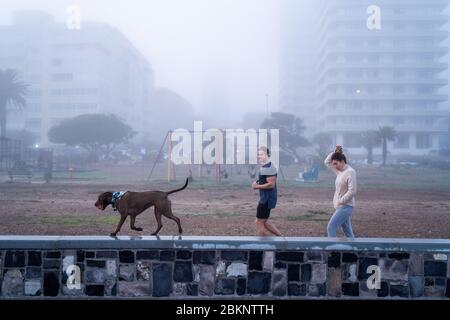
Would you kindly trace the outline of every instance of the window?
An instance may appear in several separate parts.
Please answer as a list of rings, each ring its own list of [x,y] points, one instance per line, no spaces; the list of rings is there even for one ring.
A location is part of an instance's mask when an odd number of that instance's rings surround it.
[[[361,147],[360,138],[359,140],[359,135],[355,133],[347,133],[349,134],[344,134],[343,139],[345,147],[346,146],[352,148],[357,148]]]
[[[41,106],[40,104],[28,103],[26,107],[26,111],[31,112],[37,112],[41,111]]]
[[[30,97],[38,97],[42,96],[42,89],[32,89],[28,91],[27,96]]]
[[[52,95],[58,95],[56,96],[64,95],[62,96],[69,95],[91,95],[98,94],[98,89],[94,88],[68,88],[66,89],[52,89],[51,92]]]
[[[78,111],[93,110],[97,109],[98,105],[94,103],[78,103],[74,104],[68,103],[52,103],[54,104],[50,104],[50,109],[53,111]]]
[[[404,110],[406,107],[405,103],[400,102],[396,102],[395,104],[394,102],[393,108],[394,106],[394,110]]]
[[[430,143],[430,138],[428,134],[417,134],[416,139],[416,148],[419,149],[426,149],[430,148],[431,144]]]
[[[380,58],[378,54],[369,54],[367,57],[367,62],[370,63],[379,63],[380,59]]]
[[[41,127],[41,119],[37,118],[28,118],[30,119],[26,119],[25,124],[26,128],[33,129],[40,129]]]
[[[350,102],[348,107],[349,111],[358,111],[362,110],[362,103],[360,102]]]
[[[394,86],[394,94],[404,94],[405,92],[405,87],[403,86]]]
[[[55,81],[68,81],[73,79],[73,74],[69,73],[62,73],[60,74],[53,74],[52,76],[52,80]]]
[[[51,124],[51,126],[55,126],[60,124],[64,119],[65,118],[51,118],[50,122]]]
[[[378,79],[379,75],[379,72],[377,71],[367,71],[367,77],[371,79]]]
[[[327,119],[327,123],[331,125],[336,125],[336,119],[335,117],[331,117]]]
[[[398,134],[396,138],[396,140],[394,144],[394,148],[401,149],[409,148],[410,144],[409,139],[409,135],[407,134]]]
[[[405,8],[402,6],[397,6],[399,7],[395,7],[393,10],[394,14],[397,15],[402,15],[406,13]]]
[[[429,54],[418,54],[417,57],[417,61],[420,62],[433,62],[434,58],[433,60],[433,55]]]
[[[417,71],[417,76],[421,78],[422,79],[430,79],[434,78],[434,73],[431,71]]]
[[[401,22],[396,22],[398,23],[394,23],[394,29],[397,30],[402,30],[406,28],[405,23]]]
[[[52,65],[55,66],[61,66],[62,64],[62,60],[57,58],[56,58],[52,60]]]
[[[394,71],[394,78],[397,79],[405,77],[405,72],[402,70],[396,70],[398,71]]]
[[[421,94],[432,94],[433,92],[433,88],[429,86],[420,86],[416,88],[416,93]]]
[[[405,124],[405,119],[400,117],[395,117],[393,121],[394,126],[401,125]]]

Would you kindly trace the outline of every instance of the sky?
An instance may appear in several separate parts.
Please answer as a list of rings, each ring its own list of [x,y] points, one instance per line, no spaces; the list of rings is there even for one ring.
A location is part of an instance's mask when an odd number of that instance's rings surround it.
[[[72,5],[80,6],[82,20],[91,20],[105,22],[117,28],[127,36],[130,40],[149,60],[155,72],[156,85],[174,90],[183,96],[192,104],[199,115],[203,114],[210,106],[218,101],[227,101],[219,107],[230,109],[223,113],[229,118],[240,118],[246,111],[255,111],[266,112],[266,95],[268,95],[269,107],[270,112],[278,110],[279,85],[281,0],[1,0],[0,25],[9,24],[12,13],[16,10],[29,9],[38,9],[51,13],[58,21],[65,21],[68,15],[67,8]],[[441,75],[446,78],[450,78],[450,70]],[[445,28],[450,31],[450,23]],[[442,90],[450,93],[447,87]],[[450,38],[446,45],[450,46]],[[444,60],[450,60],[448,55]],[[450,7],[446,13],[450,14]]]
[[[59,21],[64,21],[68,18],[67,8],[72,5],[79,6],[81,13],[81,28],[84,20],[105,22],[117,28],[124,33],[143,55],[148,58],[155,72],[156,85],[174,90],[187,99],[199,114],[205,111],[206,105],[213,97],[228,100],[229,113],[238,116],[246,111],[266,111],[266,94],[268,94],[270,109],[275,110],[278,104],[279,24],[279,0],[76,0],[1,0],[0,25],[10,24],[12,13],[17,10],[37,9],[50,13]]]

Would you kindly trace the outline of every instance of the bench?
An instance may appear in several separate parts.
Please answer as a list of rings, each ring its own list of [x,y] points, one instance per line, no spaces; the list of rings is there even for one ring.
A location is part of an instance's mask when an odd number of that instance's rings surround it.
[[[31,170],[25,169],[13,169],[8,171],[9,179],[10,177],[10,182],[13,182],[13,179],[17,177],[20,177],[27,178],[29,183],[31,183],[31,178],[33,177],[32,172]]]

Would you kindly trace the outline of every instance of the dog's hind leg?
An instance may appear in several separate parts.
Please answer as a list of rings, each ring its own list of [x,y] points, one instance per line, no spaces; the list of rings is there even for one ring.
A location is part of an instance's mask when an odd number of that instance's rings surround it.
[[[159,232],[162,227],[162,223],[161,214],[160,210],[159,210],[155,207],[154,211],[158,226],[156,230],[152,235],[157,235],[158,231]]]
[[[181,234],[182,232],[181,223],[179,218],[175,216],[172,212],[171,207],[168,207],[164,212],[163,214],[168,218],[175,221],[177,223],[179,232]]]
[[[130,228],[133,230],[137,231],[141,231],[144,229],[135,226],[135,224],[136,216],[131,215],[130,218]]]
[[[113,237],[117,235],[117,234],[120,230],[122,226],[125,221],[127,216],[125,215],[121,215],[120,220],[116,229],[114,233],[111,233],[110,236],[114,236]]]

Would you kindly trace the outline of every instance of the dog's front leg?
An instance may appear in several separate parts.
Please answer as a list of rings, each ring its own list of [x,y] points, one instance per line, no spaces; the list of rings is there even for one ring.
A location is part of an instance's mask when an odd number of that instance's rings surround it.
[[[130,228],[133,230],[137,231],[141,231],[144,229],[135,226],[135,224],[136,216],[132,215],[130,217]]]
[[[116,229],[115,232],[110,234],[110,236],[115,237],[120,230],[122,226],[126,219],[127,215],[121,215],[120,220]]]

